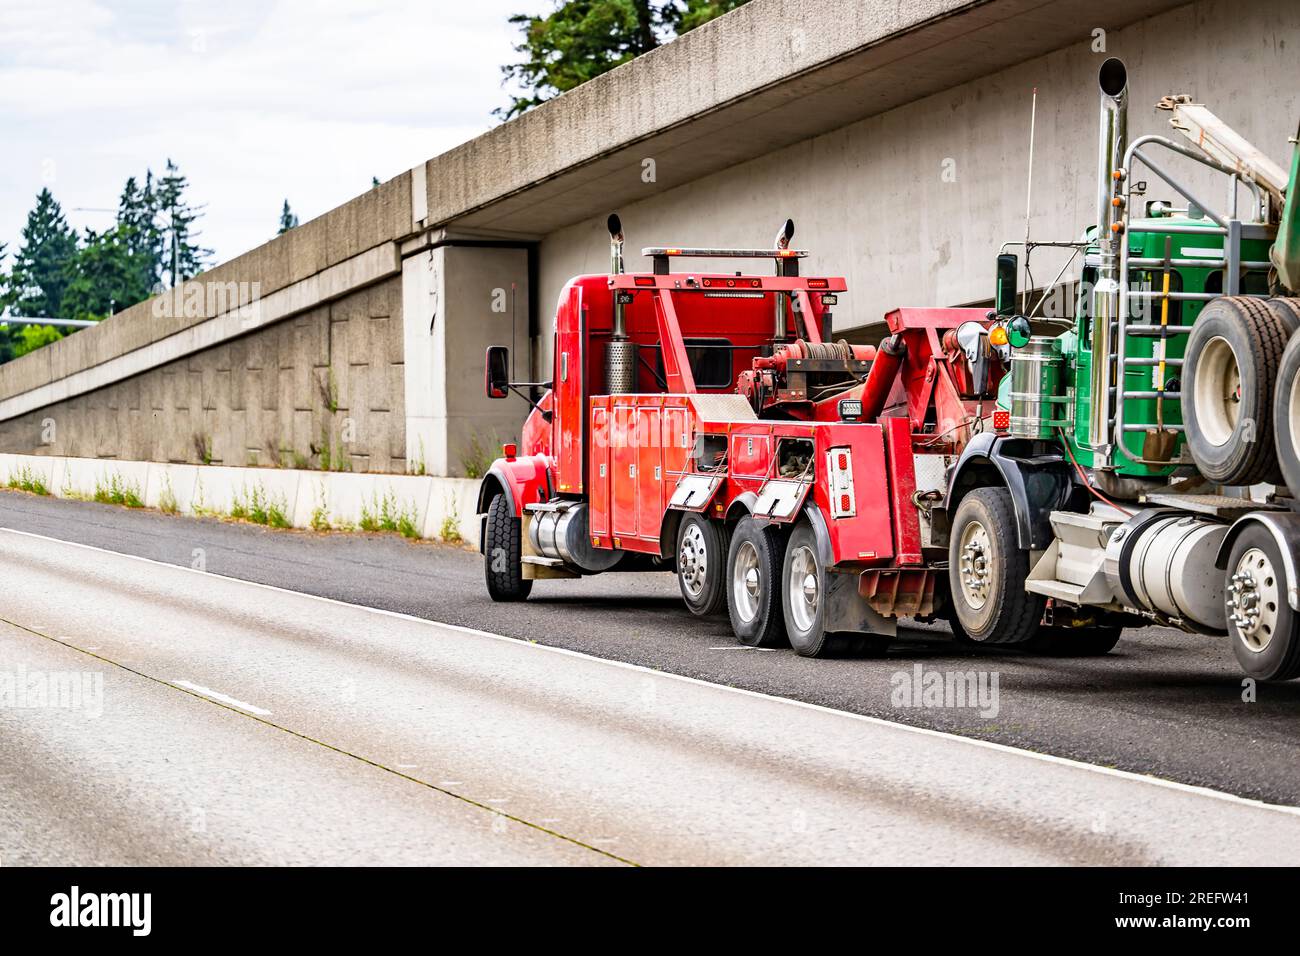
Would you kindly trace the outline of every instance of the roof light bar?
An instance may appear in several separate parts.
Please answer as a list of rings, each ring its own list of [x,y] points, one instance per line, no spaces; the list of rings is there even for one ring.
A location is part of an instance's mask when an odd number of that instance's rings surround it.
[[[682,247],[648,247],[642,249],[642,256],[651,257],[737,258],[776,259],[789,258],[803,258],[809,255],[808,250],[780,249],[729,249]]]

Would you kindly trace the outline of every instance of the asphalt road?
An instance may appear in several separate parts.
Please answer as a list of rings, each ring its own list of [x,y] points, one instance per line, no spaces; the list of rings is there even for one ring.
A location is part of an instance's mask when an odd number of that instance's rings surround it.
[[[1300,856],[1300,812],[701,682],[475,631],[321,599],[12,531],[0,531],[0,572],[10,584],[0,616],[0,672],[15,674],[23,691],[0,708],[1,853],[5,864],[267,863],[654,864],[1278,864]]]
[[[8,492],[0,494],[0,525],[227,576],[523,639],[715,683],[1180,782],[1275,803],[1300,806],[1300,683],[1258,686],[1255,701],[1243,700],[1243,683],[1228,646],[1219,640],[1155,628],[1132,633],[1106,658],[1047,658],[1007,650],[987,651],[956,645],[938,630],[908,630],[884,659],[810,661],[786,651],[748,650],[736,645],[725,620],[699,621],[684,611],[670,575],[609,575],[569,582],[539,582],[525,605],[496,605],[486,597],[477,553],[382,535],[324,535],[277,531],[208,519],[199,520]],[[974,672],[987,689],[997,677],[996,707],[922,706],[901,697],[901,686],[914,686],[915,668],[944,675]],[[25,575],[8,570],[6,588],[20,595],[33,586]],[[101,559],[86,551],[88,567]]]

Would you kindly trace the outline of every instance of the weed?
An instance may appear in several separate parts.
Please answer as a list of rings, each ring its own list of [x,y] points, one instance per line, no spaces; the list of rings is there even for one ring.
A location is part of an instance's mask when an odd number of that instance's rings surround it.
[[[43,496],[48,496],[50,492],[44,481],[34,470],[26,465],[16,471],[10,473],[7,484],[9,488],[20,490]]]
[[[370,505],[362,504],[359,526],[363,531],[382,531],[397,532],[408,538],[418,538],[417,513],[413,506],[406,508],[400,508],[393,492],[389,491],[382,498],[372,495]]]
[[[210,465],[213,460],[212,440],[211,436],[196,432],[193,436],[193,440],[197,458],[203,465]]]
[[[317,382],[323,404],[330,413],[335,413],[339,410],[338,390],[332,366],[326,369],[324,374],[318,377]]]
[[[119,475],[114,472],[106,481],[97,479],[92,499],[98,502],[120,505],[130,508],[143,508],[145,504],[140,492],[139,486],[125,480]]]
[[[483,477],[491,463],[490,453],[488,449],[498,446],[496,433],[494,429],[491,442],[485,448],[477,433],[470,436],[469,440],[461,456],[462,471],[467,478],[475,479]]]
[[[320,485],[318,501],[311,514],[310,525],[313,530],[320,532],[332,530],[326,495],[324,480]]]
[[[445,517],[440,528],[440,538],[445,542],[452,544],[457,544],[462,542],[462,537],[459,531],[458,516],[453,512]]]
[[[163,487],[160,492],[159,499],[159,509],[163,512],[169,514],[177,514],[179,511],[179,505],[172,484],[170,475],[165,473],[163,479]]]
[[[244,488],[233,497],[229,516],[238,520],[245,520],[255,524],[281,528],[291,527],[287,512],[287,502],[283,496],[276,496],[267,492],[259,482],[250,489]]]

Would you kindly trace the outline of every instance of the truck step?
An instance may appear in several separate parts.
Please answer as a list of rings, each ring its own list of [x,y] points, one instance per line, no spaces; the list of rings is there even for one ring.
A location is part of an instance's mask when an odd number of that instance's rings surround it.
[[[1146,503],[1165,507],[1169,507],[1232,521],[1252,512],[1263,511],[1284,511],[1288,509],[1284,505],[1215,494],[1184,494],[1161,492],[1147,494],[1142,498]]]
[[[1031,580],[1026,580],[1025,589],[1031,592],[1040,594],[1075,605],[1082,605],[1087,603],[1081,598],[1086,587],[1065,582],[1054,580]]]

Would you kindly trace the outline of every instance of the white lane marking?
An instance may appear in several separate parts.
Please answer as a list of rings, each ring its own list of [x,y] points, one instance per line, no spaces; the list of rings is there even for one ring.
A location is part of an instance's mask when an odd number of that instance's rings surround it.
[[[787,706],[802,708],[832,716],[917,735],[939,738],[947,741],[1058,765],[1096,774],[1200,796],[1240,805],[1300,816],[1300,806],[1274,804],[1204,787],[1089,763],[994,742],[835,709],[826,706],[711,682],[630,663],[602,658],[580,652],[457,625],[436,622],[401,612],[355,604],[308,593],[219,574],[20,530],[0,527],[2,532],[129,559],[176,571],[226,580],[284,595],[362,611],[437,629],[443,629],[509,643],[543,652],[575,657],[595,663],[629,670],[652,677],[698,685],[715,691],[752,697]]]
[[[180,679],[171,681],[176,686],[185,688],[199,695],[258,716],[270,716],[272,712],[252,705],[211,689]]]
[[[775,648],[769,648],[740,645],[729,645],[725,646],[709,647],[708,649],[712,651],[729,651],[733,650],[752,651],[771,651]]]

